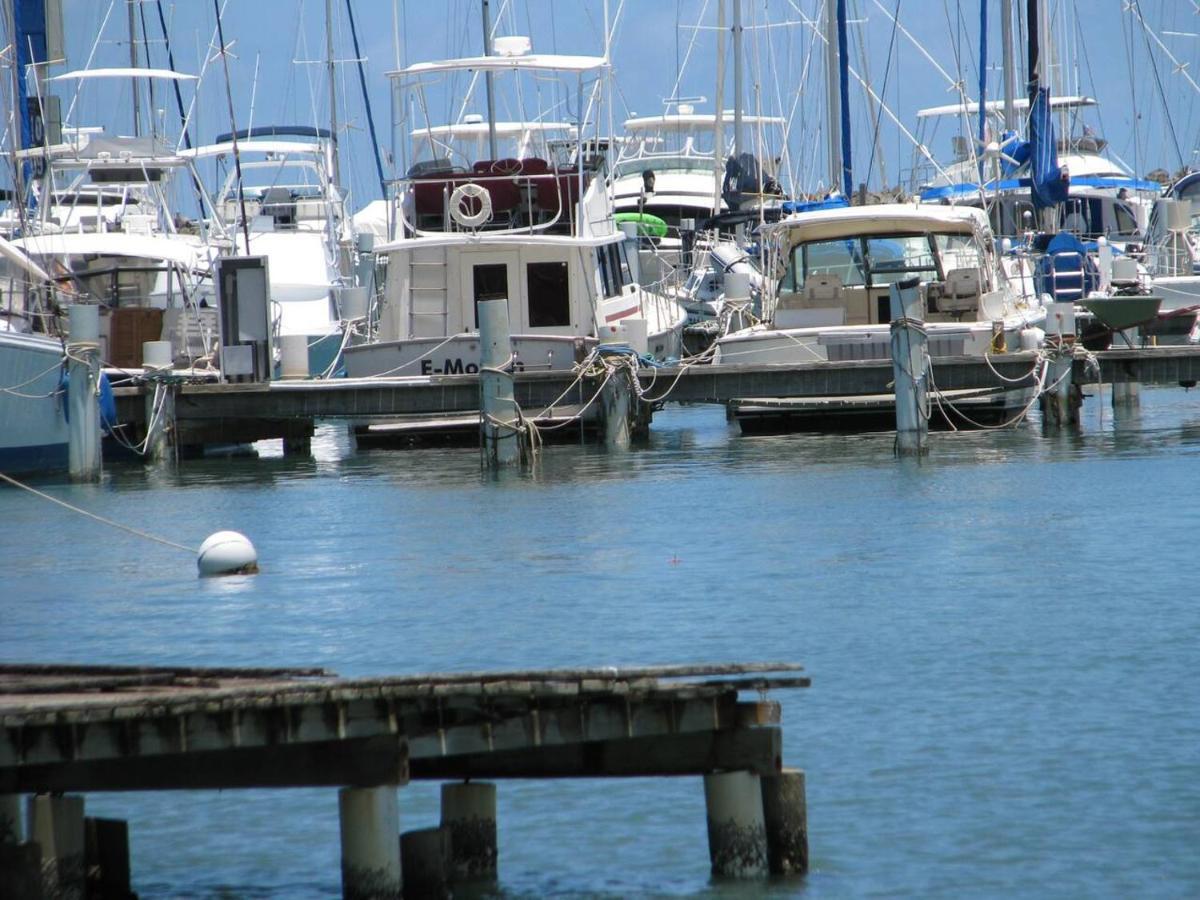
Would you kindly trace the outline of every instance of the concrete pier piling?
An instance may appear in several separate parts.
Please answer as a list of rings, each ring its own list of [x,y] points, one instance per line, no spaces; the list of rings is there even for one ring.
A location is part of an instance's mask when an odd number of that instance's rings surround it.
[[[452,854],[452,839],[450,829],[442,827],[436,827],[406,832],[400,836],[400,848],[403,878],[403,893],[405,900],[443,900],[450,897],[450,866]]]
[[[135,900],[136,896],[131,889],[128,825],[124,820],[88,817],[85,821],[85,880],[88,900]]]
[[[395,900],[401,896],[401,871],[398,798],[396,786],[383,786],[371,788],[344,788],[339,791],[339,806],[341,838],[343,897],[347,900]]]
[[[68,463],[70,476],[77,481],[94,481],[101,475],[101,437],[98,392],[100,373],[99,348],[99,306],[91,304],[76,304],[69,307],[68,376],[67,398],[69,414],[68,441]]]
[[[480,422],[483,451],[488,466],[496,467],[513,465],[520,461],[520,433],[516,426],[517,415],[510,364],[512,355],[508,303],[506,299],[480,301],[477,305],[481,356],[479,387],[480,393]]]
[[[85,843],[84,798],[77,795],[52,795],[40,794],[29,797],[28,814],[28,839],[40,847],[42,897],[46,900],[85,900]]]
[[[496,785],[491,782],[445,783],[441,788],[441,825],[449,830],[451,837],[451,858],[450,873],[453,881],[469,881],[496,878],[498,854]]]
[[[763,811],[767,842],[769,867],[772,874],[787,875],[807,872],[809,855],[808,844],[805,775],[803,771],[795,769],[785,769],[781,774],[761,777]]]
[[[747,878],[763,876],[768,873],[768,849],[760,777],[748,771],[733,771],[705,775],[704,779],[710,859],[713,874],[720,877]]]
[[[890,289],[891,315],[891,350],[893,366],[896,419],[896,453],[901,456],[918,456],[927,453],[928,420],[930,411],[927,390],[929,359],[918,278],[911,278],[892,285]]]

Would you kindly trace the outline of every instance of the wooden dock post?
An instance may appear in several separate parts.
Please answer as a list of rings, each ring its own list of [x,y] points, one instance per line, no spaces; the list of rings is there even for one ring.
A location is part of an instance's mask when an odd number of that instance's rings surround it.
[[[764,822],[766,831],[769,867],[772,874],[801,874],[807,871],[809,855],[808,846],[805,776],[801,769],[785,769],[780,774],[761,777]]]
[[[634,428],[633,413],[636,401],[633,395],[632,374],[622,365],[608,380],[599,399],[604,425],[604,442],[606,448],[616,450],[626,450],[630,448]]]
[[[85,821],[85,873],[87,897],[91,900],[131,900],[136,897],[131,888],[128,824],[125,820],[87,817]]]
[[[38,900],[42,897],[40,848],[35,844],[23,841],[20,810],[21,796],[14,794],[0,795],[0,900]]]
[[[480,391],[480,423],[484,456],[489,467],[509,466],[520,461],[520,434],[516,424],[517,414],[510,367],[512,356],[508,303],[507,299],[497,299],[477,302],[481,356],[479,387]]]
[[[441,787],[441,825],[449,830],[451,837],[451,876],[454,881],[468,881],[496,878],[498,857],[496,785],[492,783],[480,782],[461,783],[444,783]]]
[[[1079,403],[1072,375],[1075,340],[1074,306],[1071,302],[1061,303],[1049,303],[1046,319],[1046,346],[1049,350],[1048,370],[1046,380],[1046,390],[1041,399],[1044,426],[1055,428],[1079,424]]]
[[[97,394],[100,374],[99,355],[99,306],[92,304],[75,304],[69,307],[68,376],[68,460],[70,477],[79,481],[91,481],[99,479],[102,465],[101,454],[100,412]]]
[[[434,827],[406,832],[400,836],[400,850],[403,879],[403,891],[405,900],[440,900],[450,897],[449,883],[450,865],[452,853],[452,839],[450,829],[443,827]]]
[[[1131,410],[1140,406],[1141,384],[1135,381],[1114,381],[1112,385],[1111,401],[1114,411],[1122,411]],[[1130,329],[1119,333],[1128,346],[1134,347],[1138,329]]]
[[[768,873],[768,853],[760,777],[748,771],[732,771],[704,775],[710,859],[713,875],[741,878],[764,876]]]
[[[891,316],[891,350],[893,365],[896,424],[895,452],[901,456],[919,456],[927,452],[927,440],[929,412],[927,382],[929,361],[918,278],[914,277],[892,284],[890,288]]]
[[[28,807],[28,839],[40,847],[42,882],[42,893],[46,900],[85,900],[85,852],[84,797],[77,795],[56,795],[39,794],[30,797]]]
[[[22,841],[22,827],[20,811],[20,795],[12,794],[0,794],[0,844],[16,844]]]
[[[394,784],[370,788],[345,788],[338,791],[341,834],[342,872],[343,897],[347,900],[397,900],[401,894],[401,873],[398,797]]]

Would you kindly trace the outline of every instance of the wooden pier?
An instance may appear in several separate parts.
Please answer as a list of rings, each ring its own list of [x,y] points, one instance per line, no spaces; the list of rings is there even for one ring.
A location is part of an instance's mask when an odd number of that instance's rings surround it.
[[[490,855],[494,872],[494,788],[476,779],[703,775],[709,800],[710,856],[717,873],[752,875],[795,870],[807,853],[806,825],[796,818],[803,801],[803,774],[783,771],[779,703],[765,699],[766,691],[810,685],[796,665],[772,663],[469,673],[343,679],[321,669],[237,669],[0,665],[0,871],[16,871],[37,835],[66,828],[78,834],[71,851],[39,855],[41,869],[69,881],[78,877],[85,825],[82,800],[59,796],[97,792],[322,786],[341,788],[343,861],[361,851],[362,835],[388,829],[397,788],[414,779],[443,780],[443,834],[430,845],[451,848],[444,868],[455,869],[453,828],[447,825],[447,796],[459,781],[491,793]],[[399,872],[397,834],[350,866]],[[746,826],[761,857],[748,866],[726,846],[732,833],[744,841]],[[30,795],[27,840],[17,826],[4,827],[19,795]],[[352,886],[362,881],[343,865],[346,896],[368,896]],[[459,835],[460,850],[478,862],[479,846]],[[748,802],[752,823],[728,827]],[[790,796],[773,826],[762,816]]]
[[[254,384],[172,383],[173,441],[177,447],[279,438],[302,449],[318,421],[345,421],[360,427],[425,420],[470,424],[479,409],[479,376],[463,374],[387,379],[347,379],[284,381]],[[667,402],[722,403],[746,397],[837,398],[891,393],[894,377],[892,361],[888,359],[806,363],[795,365],[697,365],[673,368],[640,368],[637,374],[645,406]],[[1193,385],[1200,381],[1200,345],[1100,351],[1090,360],[1074,359],[1073,383]],[[601,407],[595,400],[602,388],[603,377],[565,372],[518,372],[513,375],[514,399],[528,415],[564,420]],[[1034,386],[1035,353],[996,354],[987,359],[971,356],[934,359],[937,386],[941,391],[980,390]],[[147,386],[117,387],[118,417],[136,437],[145,434]]]

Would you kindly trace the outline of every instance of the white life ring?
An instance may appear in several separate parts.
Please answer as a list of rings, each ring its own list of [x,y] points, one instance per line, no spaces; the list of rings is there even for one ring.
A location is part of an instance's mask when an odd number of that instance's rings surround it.
[[[492,203],[489,191],[481,185],[470,182],[457,186],[449,198],[449,212],[454,221],[464,227],[475,228],[489,221],[492,216]],[[467,200],[477,200],[479,207],[478,211],[472,214],[468,210]]]

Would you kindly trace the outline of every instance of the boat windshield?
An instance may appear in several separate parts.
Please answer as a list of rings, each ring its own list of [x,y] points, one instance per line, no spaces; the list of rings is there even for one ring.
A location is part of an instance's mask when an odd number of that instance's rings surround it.
[[[917,275],[924,282],[938,280],[948,263],[953,268],[972,265],[967,261],[972,258],[979,264],[979,247],[969,235],[932,235],[926,234],[874,235],[801,243],[792,248],[787,270],[780,285],[781,290],[790,292],[802,289],[809,276],[820,275],[836,276],[842,285],[848,287],[875,287],[886,286]]]

